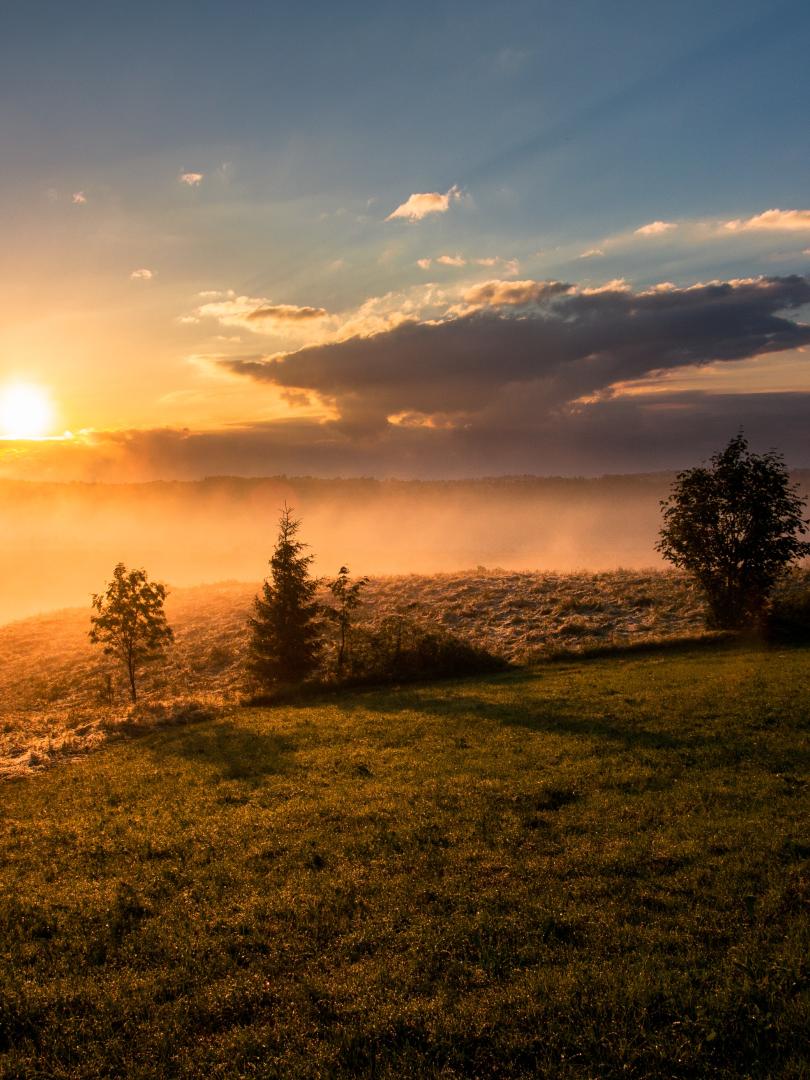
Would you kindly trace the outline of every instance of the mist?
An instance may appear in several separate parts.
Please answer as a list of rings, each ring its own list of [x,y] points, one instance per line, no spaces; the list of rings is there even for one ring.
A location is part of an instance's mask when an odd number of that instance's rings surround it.
[[[661,564],[654,547],[660,523],[660,500],[666,496],[673,475],[661,473],[581,479],[523,477],[446,482],[351,480],[218,478],[194,482],[159,482],[143,484],[52,484],[0,481],[0,507],[2,511],[0,622],[89,602],[91,594],[102,590],[116,562],[146,568],[150,576],[177,587],[228,580],[262,581],[275,542],[279,507],[286,501],[301,520],[301,535],[315,557],[314,573],[333,576],[344,563],[356,574],[377,575],[453,571],[479,567],[561,572],[655,567]],[[806,491],[810,471],[794,475]]]

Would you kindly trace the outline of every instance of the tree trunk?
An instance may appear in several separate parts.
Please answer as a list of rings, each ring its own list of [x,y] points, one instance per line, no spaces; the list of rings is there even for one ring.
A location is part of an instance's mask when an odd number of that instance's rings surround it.
[[[134,665],[131,658],[127,661],[127,668],[128,672],[131,698],[133,704],[137,702],[137,698],[135,676]]]

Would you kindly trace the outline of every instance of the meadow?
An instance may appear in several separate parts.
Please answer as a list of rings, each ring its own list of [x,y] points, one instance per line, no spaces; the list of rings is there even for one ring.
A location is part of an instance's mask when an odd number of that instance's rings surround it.
[[[130,728],[216,710],[244,696],[244,657],[247,640],[247,618],[257,585],[230,583],[173,590],[166,606],[177,640],[165,663],[144,671],[142,704],[132,710],[119,668],[88,642],[90,606],[24,619],[0,628],[0,777],[40,769],[97,746]],[[565,574],[480,569],[448,574],[393,576],[372,579],[365,595],[364,617],[373,625],[391,613],[439,626],[512,662],[523,663],[569,653],[703,636],[704,609],[700,596],[683,576],[669,572],[641,571]]]
[[[222,707],[210,718],[190,717],[110,744],[69,764],[3,784],[0,814],[0,1075],[8,1080],[185,1077],[804,1077],[810,1068],[809,784],[810,650],[712,642],[601,658],[557,660],[492,676],[401,688],[367,690],[269,708]]]

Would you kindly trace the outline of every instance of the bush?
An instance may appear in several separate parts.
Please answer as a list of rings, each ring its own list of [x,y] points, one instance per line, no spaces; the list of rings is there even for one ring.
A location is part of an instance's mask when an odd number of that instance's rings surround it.
[[[358,627],[346,681],[354,683],[365,682],[398,682],[461,676],[505,670],[509,665],[505,660],[442,629],[427,626],[394,614],[385,618],[376,627]]]
[[[768,639],[774,641],[810,641],[810,576],[802,575],[784,585],[775,596],[765,621],[765,632]]]

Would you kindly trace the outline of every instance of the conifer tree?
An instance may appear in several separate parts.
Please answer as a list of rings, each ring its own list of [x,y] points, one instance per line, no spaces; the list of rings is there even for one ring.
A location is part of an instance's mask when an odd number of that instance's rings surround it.
[[[292,517],[292,510],[285,504],[281,512],[277,545],[270,561],[270,575],[264,581],[261,593],[254,599],[253,614],[248,620],[251,631],[248,662],[249,671],[257,684],[269,689],[279,685],[290,685],[303,681],[317,669],[321,649],[320,628],[320,605],[314,600],[318,582],[309,575],[313,556],[302,554],[306,545],[297,539],[300,522]]]

